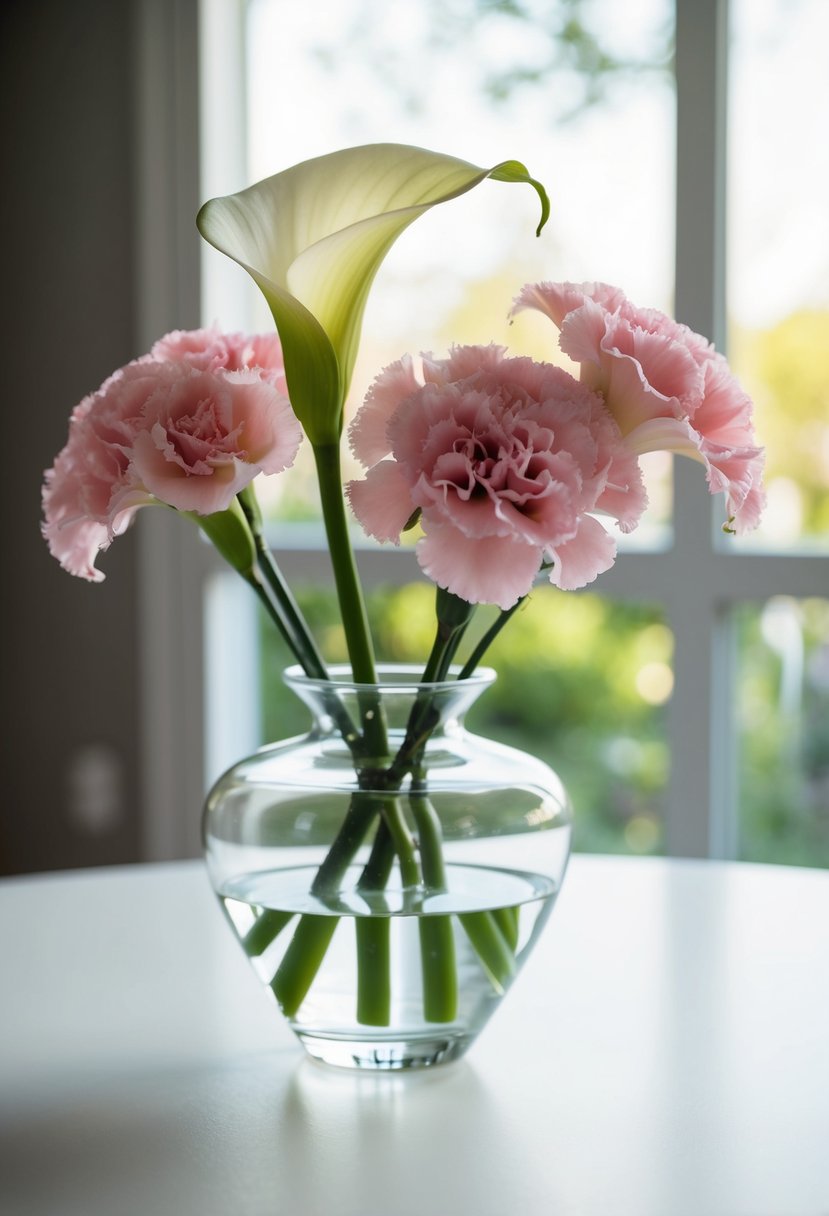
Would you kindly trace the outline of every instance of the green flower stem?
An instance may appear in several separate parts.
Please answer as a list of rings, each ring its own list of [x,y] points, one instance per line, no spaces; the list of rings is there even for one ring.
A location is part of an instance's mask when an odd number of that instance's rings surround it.
[[[376,695],[360,698],[364,750],[378,768],[360,772],[360,781],[381,783],[390,793],[382,804],[382,817],[369,862],[360,881],[365,890],[372,879],[388,881],[394,854],[398,856],[403,886],[416,888],[422,881],[416,846],[407,824],[400,798],[393,795],[408,770],[420,759],[428,737],[437,723],[431,690],[424,690],[412,710],[405,745],[388,768],[386,727]],[[339,449],[322,446],[315,449],[322,504],[341,612],[355,683],[377,683],[366,613],[347,528],[340,472]],[[420,923],[425,1017],[431,1021],[452,1021],[457,1012],[457,977],[451,917],[423,917]],[[367,918],[357,923],[358,1019],[371,1024],[386,1025],[390,1003],[390,955],[388,919]],[[333,928],[315,923],[327,919],[303,915],[271,985],[287,1015],[298,1010],[323,959]],[[317,875],[313,889],[318,893],[335,889],[377,813],[378,801],[375,790],[354,794],[342,826]],[[430,684],[444,678],[474,607],[444,592],[438,592],[438,631],[423,680]],[[424,881],[432,889],[446,889],[446,876],[438,818],[425,796],[416,796],[411,806],[418,830]],[[273,585],[273,594],[281,600],[278,583]]]
[[[366,610],[349,534],[342,484],[339,444],[315,445],[314,451],[322,510],[344,631],[348,648],[352,677],[356,683],[369,684],[377,683],[373,649]],[[378,749],[378,755],[385,749]]]
[[[447,890],[447,879],[442,844],[442,833],[440,821],[433,805],[425,793],[425,783],[421,778],[412,784],[412,790],[409,795],[409,804],[417,827],[421,866],[425,883],[428,888],[439,891]]]
[[[425,776],[421,767],[427,740],[440,720],[440,715],[434,704],[434,691],[428,686],[445,678],[456,650],[474,610],[474,606],[439,588],[436,595],[437,632],[422,678],[425,688],[419,692],[411,712],[404,742],[391,767],[395,781],[401,781],[407,769],[412,771],[412,789],[409,796],[409,803],[417,828],[423,879],[427,888],[434,891],[447,890],[447,880],[439,818],[425,792]],[[458,1014],[458,983],[453,926],[451,916],[423,916],[419,920],[424,1016],[427,1021],[439,1023],[452,1022]]]
[[[468,658],[459,674],[458,679],[465,679],[471,676],[481,661],[486,651],[507,623],[526,600],[526,595],[508,609],[502,610],[497,618],[481,638]]]
[[[286,621],[292,632],[303,669],[309,677],[322,680],[329,678],[325,663],[276,562],[270,549],[257,538],[257,564],[276,601],[284,613]]]
[[[372,641],[365,604],[349,533],[342,482],[340,448],[338,443],[313,445],[320,500],[342,623],[349,655],[352,679],[356,684],[376,684],[377,678]],[[385,726],[377,698],[360,698],[366,749],[378,763],[386,757],[388,748]]]
[[[408,827],[399,797],[389,797],[383,805],[383,818],[394,845],[400,867],[402,883],[404,887],[417,887],[421,881],[421,872],[417,856],[417,846]]]
[[[271,986],[286,1016],[291,1017],[298,1011],[324,958],[339,917],[306,914],[300,916],[291,941],[272,981]],[[372,931],[362,924],[385,923],[388,934],[388,921],[376,923],[373,917],[355,918],[357,940],[358,1020],[367,1024],[387,1025],[390,996],[390,948],[382,949],[383,928]],[[376,818],[381,805],[385,817],[387,804],[378,802],[377,796],[357,793],[353,798],[336,842],[338,848],[331,847],[312,884],[312,892],[318,896],[336,890],[371,821]],[[414,842],[403,835],[407,830],[404,822],[399,833],[405,851],[401,860],[401,871],[412,877],[409,867],[414,866],[414,882],[419,873]],[[392,847],[383,887],[397,851]],[[391,840],[384,816],[379,823]]]
[[[496,988],[502,992],[515,970],[514,947],[507,936],[502,932],[493,912],[461,914],[459,918],[473,947]],[[429,887],[441,890],[447,889],[440,820],[425,792],[426,773],[413,776],[413,791],[410,795],[412,811],[417,825],[424,879]],[[446,965],[455,971],[454,941],[450,930],[445,935],[443,948]],[[431,979],[436,991],[442,991],[439,980]],[[449,917],[424,918],[423,925],[431,919],[449,921]],[[429,929],[429,940],[439,931]]]
[[[422,683],[437,682],[445,679],[450,665],[464,632],[474,613],[475,605],[441,588],[436,589],[436,603],[437,630],[435,640],[422,679]]]
[[[251,957],[259,957],[274,940],[292,918],[293,913],[269,909],[264,909],[243,939],[243,946],[247,954]]]
[[[337,916],[325,916],[305,914],[299,920],[290,943],[271,983],[271,987],[285,1015],[290,1018],[296,1014],[310,987],[326,954],[339,920]]]
[[[406,773],[419,764],[427,741],[439,722],[440,715],[434,704],[435,692],[429,685],[444,680],[465,630],[475,610],[475,606],[438,587],[436,598],[437,629],[431,652],[421,679],[421,684],[425,686],[419,690],[408,721],[404,741],[392,763],[389,774],[394,783],[401,783]]]
[[[450,916],[420,916],[418,923],[420,938],[424,1018],[431,1022],[452,1022],[457,1015],[458,995],[458,984],[455,958],[453,930]]]
[[[520,910],[518,906],[513,906],[492,910],[492,916],[513,954],[517,948],[519,939],[519,916]]]
[[[353,794],[343,822],[320,867],[312,885],[312,891],[318,895],[336,890],[341,879],[375,818],[379,815],[378,839],[382,830],[382,847],[387,849],[389,842],[399,859],[403,884],[409,886],[419,884],[420,872],[417,859],[417,845],[412,836],[397,798],[391,793],[383,794],[376,790],[361,790]],[[378,874],[385,870],[385,879],[374,889],[382,889],[388,880],[390,869],[384,861]],[[364,873],[361,883],[367,888],[370,882]],[[379,854],[374,866],[380,865]]]
[[[471,943],[497,991],[503,993],[516,971],[515,957],[492,912],[485,911],[473,913],[459,914],[459,919]]]
[[[204,516],[189,512],[181,513],[198,525],[219,553],[245,580],[259,597],[284,640],[295,657],[307,671],[308,659],[302,637],[298,633],[284,597],[263,572],[259,558],[258,540],[254,531],[257,508],[250,505],[256,501],[249,495],[246,501],[240,493],[231,503],[228,509]]]
[[[391,987],[391,948],[390,943],[391,917],[356,918],[355,929],[357,936],[357,1020],[364,1024],[388,1025],[390,1017]],[[366,894],[384,890],[388,882],[396,855],[394,842],[385,817],[380,817],[369,859],[356,885],[357,891]]]
[[[357,952],[357,1021],[365,1025],[389,1026],[391,1009],[391,974],[390,917],[365,917],[355,917],[355,928]]]
[[[270,584],[261,572],[257,563],[249,572],[241,572],[244,578],[253,589],[265,608],[294,657],[305,669],[304,656],[295,636],[282,614],[281,606],[274,593]]]
[[[390,1015],[391,981],[390,917],[357,918],[355,925],[357,948],[357,1020],[364,1024],[388,1025]],[[383,891],[388,881],[396,855],[399,861],[403,887],[418,886],[421,878],[415,843],[408,828],[399,797],[389,795],[384,802],[382,815],[370,856],[357,885],[358,892]],[[428,991],[429,980],[424,974],[424,992]]]
[[[354,794],[338,837],[326,856],[311,888],[315,894],[335,889],[379,808],[381,816],[371,855],[358,884],[358,890],[382,890],[387,883],[395,855],[399,861],[403,886],[416,887],[422,882],[416,844],[407,825],[400,797],[390,793],[381,798],[376,791],[359,791]],[[297,1012],[323,959],[338,918],[306,914],[300,917],[292,940],[271,985],[287,1017]],[[386,1025],[382,1018],[390,1000],[390,948],[382,948],[383,935],[389,933],[388,917],[381,921],[369,917],[364,920],[386,928],[357,928],[358,1020],[369,1024]],[[428,947],[422,943],[423,961],[424,1006],[441,1015],[428,1020],[444,1021],[453,1020],[451,993],[458,983],[440,970],[442,965],[454,974],[454,944],[450,931],[426,929]]]
[[[290,646],[308,677],[327,681],[330,677],[314,638],[266,540],[261,511],[251,483],[236,496],[254,540],[257,569],[262,576],[286,630],[290,632]],[[359,734],[346,709],[334,694],[328,700],[327,708],[350,750],[355,751],[359,742]]]
[[[278,566],[266,541],[261,511],[251,484],[236,495],[254,539],[258,567],[273,594],[274,600],[279,606],[281,615],[293,636],[296,650],[301,656],[300,661],[306,674],[312,678],[327,679],[328,675],[324,662],[300,609]]]
[[[420,917],[419,923],[425,1019],[434,1022],[451,1022],[457,1015],[458,988],[455,944],[451,917],[446,914]],[[428,890],[434,892],[447,890],[447,879],[442,847],[442,836],[440,822],[435,810],[418,781],[419,790],[409,794],[409,803],[417,826],[424,883]]]
[[[401,784],[405,776],[420,764],[426,743],[439,722],[439,712],[434,707],[432,694],[423,690],[419,694],[412,711],[403,743],[388,770],[389,782],[398,788]]]
[[[313,885],[315,893],[335,889],[370,825],[376,810],[364,797],[354,796],[342,826],[323,863]],[[438,631],[423,678],[426,683],[444,678],[463,632],[475,607],[439,589],[437,593]],[[418,695],[410,717],[407,739],[396,760],[383,776],[383,784],[392,790],[400,784],[408,766],[408,760],[421,750],[437,721],[428,712],[431,708],[431,694]],[[381,839],[385,842],[391,840],[399,857],[404,885],[415,885],[420,880],[415,846],[398,803],[390,801],[385,810],[386,831]],[[331,479],[339,488],[334,500],[340,510],[331,509],[332,520],[339,517],[339,523],[333,526],[345,529],[345,542],[351,554],[344,515],[340,479],[339,450],[330,467],[318,460],[318,473],[321,489]],[[370,728],[377,741],[387,748],[385,725],[376,713],[371,713],[366,725],[367,736]],[[360,588],[352,558],[350,565],[351,572],[345,582],[352,580],[361,603]],[[440,857],[439,834],[431,856]],[[369,645],[368,625],[363,612],[357,615],[362,617]],[[399,765],[402,756],[407,767]]]
[[[314,452],[321,505],[344,633],[348,649],[353,681],[358,684],[376,684],[377,679],[373,648],[366,609],[349,533],[343,492],[339,443],[314,445]],[[386,729],[379,698],[363,694],[358,697],[366,750],[378,765],[387,759],[388,746]]]
[[[462,914],[458,917],[476,953],[498,991],[503,992],[515,972],[514,950],[517,943],[517,909],[507,908],[498,911]],[[432,804],[425,794],[411,792],[409,799],[417,826],[422,869],[425,883],[431,890],[447,890],[447,883],[440,822]],[[450,930],[444,935],[442,948],[445,966],[455,972],[454,941]],[[432,973],[429,983],[437,993],[450,991],[445,982]],[[426,930],[428,944],[437,941],[438,930],[431,929]],[[450,917],[424,917],[421,926],[437,920],[450,921]],[[439,969],[437,958],[431,962],[435,972]],[[451,1020],[454,1014],[448,1016],[431,1020]],[[422,953],[426,948],[421,940]],[[424,990],[427,982],[424,971]],[[418,779],[417,785],[426,784]]]
[[[357,884],[357,891],[379,891],[385,889],[390,877],[396,854],[392,837],[385,818],[380,818],[369,858]]]
[[[286,1016],[293,1016],[299,1008],[325,955],[338,918],[304,913],[299,919],[291,941],[271,985]],[[381,811],[383,831],[394,847],[386,857],[386,845],[371,851],[377,872],[383,879],[381,890],[387,882],[394,856],[398,856],[403,886],[419,886],[421,878],[416,845],[406,823],[399,797],[388,795],[380,799],[376,791],[354,793],[346,820],[359,829],[359,820],[373,818]],[[391,985],[389,951],[381,948],[383,929],[378,929],[374,938],[370,929],[357,929],[357,947],[358,1009],[366,1013],[358,1019],[372,1024],[385,1025],[385,1021],[372,1021],[386,1006]],[[367,829],[367,824],[350,840],[351,853],[347,854],[342,828],[337,840],[339,850],[330,849],[320,869],[326,869],[325,886],[321,887],[318,874],[312,886],[314,893],[336,889],[337,873],[341,876]],[[361,882],[364,891],[368,889],[365,870]],[[362,918],[374,924],[374,917]],[[424,975],[424,986],[430,981]],[[368,953],[362,954],[364,944]]]
[[[352,860],[372,823],[381,811],[384,802],[377,796],[362,791],[352,795],[349,806],[338,834],[318,870],[311,887],[312,894],[319,895],[336,891],[348,866]]]

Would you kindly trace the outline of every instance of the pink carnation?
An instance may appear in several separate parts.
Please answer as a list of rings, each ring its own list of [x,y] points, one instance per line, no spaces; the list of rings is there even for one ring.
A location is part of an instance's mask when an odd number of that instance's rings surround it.
[[[225,334],[214,327],[190,331],[177,330],[166,335],[155,343],[145,361],[166,362],[187,362],[200,369],[215,372],[221,370],[236,371],[255,367],[260,371],[262,378],[276,385],[282,393],[287,394],[282,348],[277,334],[248,335],[241,333]]]
[[[560,328],[559,347],[581,366],[581,381],[603,396],[631,450],[637,453],[665,449],[692,457],[705,465],[710,492],[725,492],[730,521],[739,533],[757,526],[765,500],[761,484],[764,456],[753,431],[752,403],[731,372],[726,361],[707,340],[658,311],[634,307],[621,290],[602,283],[541,283],[525,286],[515,301],[513,313],[529,308],[543,312]]]
[[[164,360],[147,357],[134,361],[110,376],[98,391],[85,398],[71,414],[68,442],[45,475],[43,532],[52,553],[69,572],[96,582],[105,577],[95,566],[96,555],[129,526],[138,507],[157,502],[205,515],[227,509],[235,495],[260,472],[275,473],[292,464],[302,435],[287,398],[277,390],[271,373],[257,369],[226,370],[227,364],[202,359],[206,344],[201,344],[199,333],[170,335],[153,349],[161,356],[167,341],[171,357],[177,349],[182,358]],[[192,359],[185,351],[190,340]]]
[[[376,380],[350,430],[353,452],[369,468],[365,480],[350,482],[348,492],[352,508],[367,532],[379,539],[396,541],[415,510],[421,510],[424,536],[418,543],[418,560],[427,574],[443,587],[469,602],[489,602],[506,609],[529,591],[543,561],[553,561],[550,580],[566,590],[584,586],[614,563],[616,543],[590,512],[613,516],[625,531],[633,530],[647,502],[636,457],[622,446],[618,428],[599,397],[562,370],[524,358],[507,358],[502,347],[456,346],[445,361],[424,357],[423,384],[417,379],[408,356],[386,368]]]

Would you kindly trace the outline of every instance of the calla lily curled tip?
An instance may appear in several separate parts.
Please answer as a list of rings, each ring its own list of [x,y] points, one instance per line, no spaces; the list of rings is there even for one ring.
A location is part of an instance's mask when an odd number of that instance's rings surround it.
[[[541,201],[540,233],[550,212],[545,189],[519,161],[508,160],[488,170],[453,157],[405,145],[383,143],[351,148],[303,162],[235,194],[207,201],[200,211],[196,222],[204,239],[241,265],[260,287],[272,312],[281,338],[290,397],[297,416],[314,446],[338,443],[342,426],[343,408],[356,358],[364,309],[372,281],[394,241],[414,220],[434,206],[464,194],[485,179],[530,184]]]

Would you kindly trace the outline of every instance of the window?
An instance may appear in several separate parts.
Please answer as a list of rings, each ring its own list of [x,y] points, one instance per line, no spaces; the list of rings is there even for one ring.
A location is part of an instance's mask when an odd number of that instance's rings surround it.
[[[228,192],[302,158],[348,144],[388,139],[440,148],[485,163],[518,156],[549,185],[554,211],[543,253],[533,236],[533,201],[501,187],[482,189],[418,222],[399,242],[378,279],[352,395],[356,402],[375,371],[405,350],[442,349],[452,340],[502,341],[543,358],[555,354],[549,329],[503,325],[504,303],[527,279],[601,277],[624,286],[634,300],[662,307],[730,349],[747,386],[763,402],[775,448],[772,530],[795,497],[799,532],[767,532],[749,547],[721,543],[719,505],[704,493],[701,469],[683,460],[648,471],[653,508],[632,549],[572,608],[561,597],[536,596],[533,640],[543,637],[543,617],[595,622],[581,664],[557,662],[548,645],[549,683],[570,694],[548,742],[568,758],[557,764],[581,801],[582,847],[825,863],[829,742],[819,730],[797,731],[775,761],[767,746],[784,703],[788,721],[818,720],[826,697],[828,565],[825,559],[829,444],[825,434],[828,369],[812,368],[797,396],[775,404],[772,391],[803,343],[816,357],[827,314],[825,224],[827,185],[825,142],[813,137],[798,170],[808,183],[773,168],[793,151],[792,120],[761,124],[754,110],[768,94],[810,113],[829,113],[829,95],[817,57],[829,31],[821,0],[764,3],[676,0],[642,0],[621,10],[608,0],[482,5],[479,0],[395,5],[353,0],[319,23],[310,9],[262,0],[202,0],[202,197]],[[199,547],[178,611],[183,622],[197,619],[205,586],[206,770],[211,775],[259,740],[260,725],[228,708],[251,703],[250,687],[282,661],[276,652],[264,663],[253,647],[255,613]],[[271,503],[283,569],[292,582],[308,586],[311,609],[325,619],[326,558],[317,545],[301,470]],[[255,291],[238,268],[206,249],[203,261],[204,316],[231,327],[272,325]],[[424,605],[411,552],[367,549],[360,556],[368,586],[393,585],[395,606],[415,634]],[[575,694],[588,687],[593,705],[611,697],[604,734],[588,717],[573,725]],[[492,713],[504,733],[522,729],[507,687]],[[756,793],[804,759],[803,776],[779,781],[761,814]],[[764,295],[781,309],[759,320],[743,307]],[[808,459],[791,460],[790,440],[806,426]],[[802,677],[796,699],[790,656],[800,646]],[[400,643],[392,622],[381,623],[392,646]],[[787,659],[776,627],[786,616]],[[758,248],[764,252],[764,280],[756,279]],[[187,660],[198,677],[202,650]],[[804,310],[812,329],[790,322]]]
[[[733,364],[756,402],[758,425],[768,447],[767,484],[769,503],[761,529],[745,542],[745,579],[735,580],[731,621],[734,673],[734,719],[737,730],[731,804],[737,811],[733,842],[738,857],[829,865],[829,562],[829,227],[829,150],[815,133],[829,111],[829,80],[820,65],[818,47],[829,33],[827,6],[803,0],[793,5],[732,0],[729,135],[734,153],[728,183],[728,342]]]

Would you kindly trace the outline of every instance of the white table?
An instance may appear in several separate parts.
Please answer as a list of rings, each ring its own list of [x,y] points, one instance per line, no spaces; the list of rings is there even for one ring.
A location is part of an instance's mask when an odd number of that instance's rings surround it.
[[[371,1076],[328,1069],[304,1058],[226,927],[199,863],[117,869],[0,881],[0,1213],[16,1216],[603,1216],[822,1216],[829,1214],[829,872],[703,863],[576,857],[544,938],[500,1011],[464,1061],[417,1074]]]

